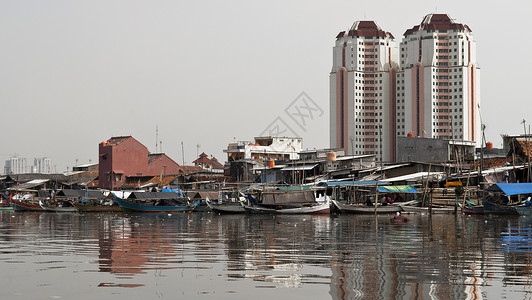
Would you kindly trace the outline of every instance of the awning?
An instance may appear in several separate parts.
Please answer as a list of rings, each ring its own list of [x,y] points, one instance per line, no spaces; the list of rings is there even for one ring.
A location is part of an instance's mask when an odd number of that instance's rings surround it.
[[[320,186],[372,186],[384,184],[384,185],[388,183],[380,181],[379,181],[324,181],[317,184]]]
[[[48,179],[35,179],[25,183],[9,188],[9,190],[18,190],[29,189],[45,184],[45,183],[51,181]]]
[[[418,190],[413,187],[409,185],[396,185],[394,186],[379,186],[378,188],[379,192],[386,193],[420,193]]]
[[[282,168],[281,171],[303,171],[310,170],[316,167],[319,164],[311,164],[313,165],[308,165],[290,166]]]
[[[488,190],[486,191],[495,192],[502,192],[505,194],[509,196],[513,195],[526,194],[532,194],[532,183],[496,183],[486,189]]]

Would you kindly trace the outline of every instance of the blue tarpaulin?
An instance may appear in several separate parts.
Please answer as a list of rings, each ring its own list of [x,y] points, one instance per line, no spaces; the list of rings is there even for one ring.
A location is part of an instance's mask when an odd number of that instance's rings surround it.
[[[379,186],[378,188],[380,193],[419,193],[419,191],[410,185],[396,185],[394,186]]]
[[[327,187],[336,186],[374,186],[378,184],[380,185],[384,185],[388,184],[386,182],[378,181],[323,181],[318,184],[318,186],[329,186]]]
[[[532,194],[532,183],[495,183],[487,189],[487,191],[494,192],[502,192],[507,195],[509,196],[513,195],[526,194]]]

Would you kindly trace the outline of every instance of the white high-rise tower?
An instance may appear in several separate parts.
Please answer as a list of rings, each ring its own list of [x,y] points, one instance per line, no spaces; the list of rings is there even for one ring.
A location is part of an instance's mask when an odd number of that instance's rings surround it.
[[[409,133],[421,137],[476,141],[479,136],[478,108],[479,98],[479,68],[476,61],[476,49],[471,30],[467,25],[457,23],[445,14],[430,14],[426,15],[420,25],[415,26],[404,33],[400,48],[400,59],[401,71],[397,77],[397,134],[404,136]]]

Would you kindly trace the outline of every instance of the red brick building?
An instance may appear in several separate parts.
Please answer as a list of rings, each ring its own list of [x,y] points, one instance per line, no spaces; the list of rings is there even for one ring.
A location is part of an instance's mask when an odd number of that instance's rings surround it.
[[[113,137],[106,141],[99,144],[99,187],[112,190],[120,187],[126,181],[126,177],[135,176],[153,176],[175,174],[179,174],[179,165],[174,161],[163,153],[157,154],[150,154],[147,148],[131,136],[122,136],[118,137]]]

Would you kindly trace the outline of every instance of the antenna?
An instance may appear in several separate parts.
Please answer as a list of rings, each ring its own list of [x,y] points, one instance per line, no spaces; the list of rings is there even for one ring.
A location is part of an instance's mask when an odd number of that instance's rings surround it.
[[[157,151],[158,143],[158,124],[156,124],[156,140],[155,147],[156,147],[155,151],[157,154],[158,150]]]
[[[159,142],[159,149],[160,153],[163,153],[162,147],[162,143],[164,142],[160,141]]]

